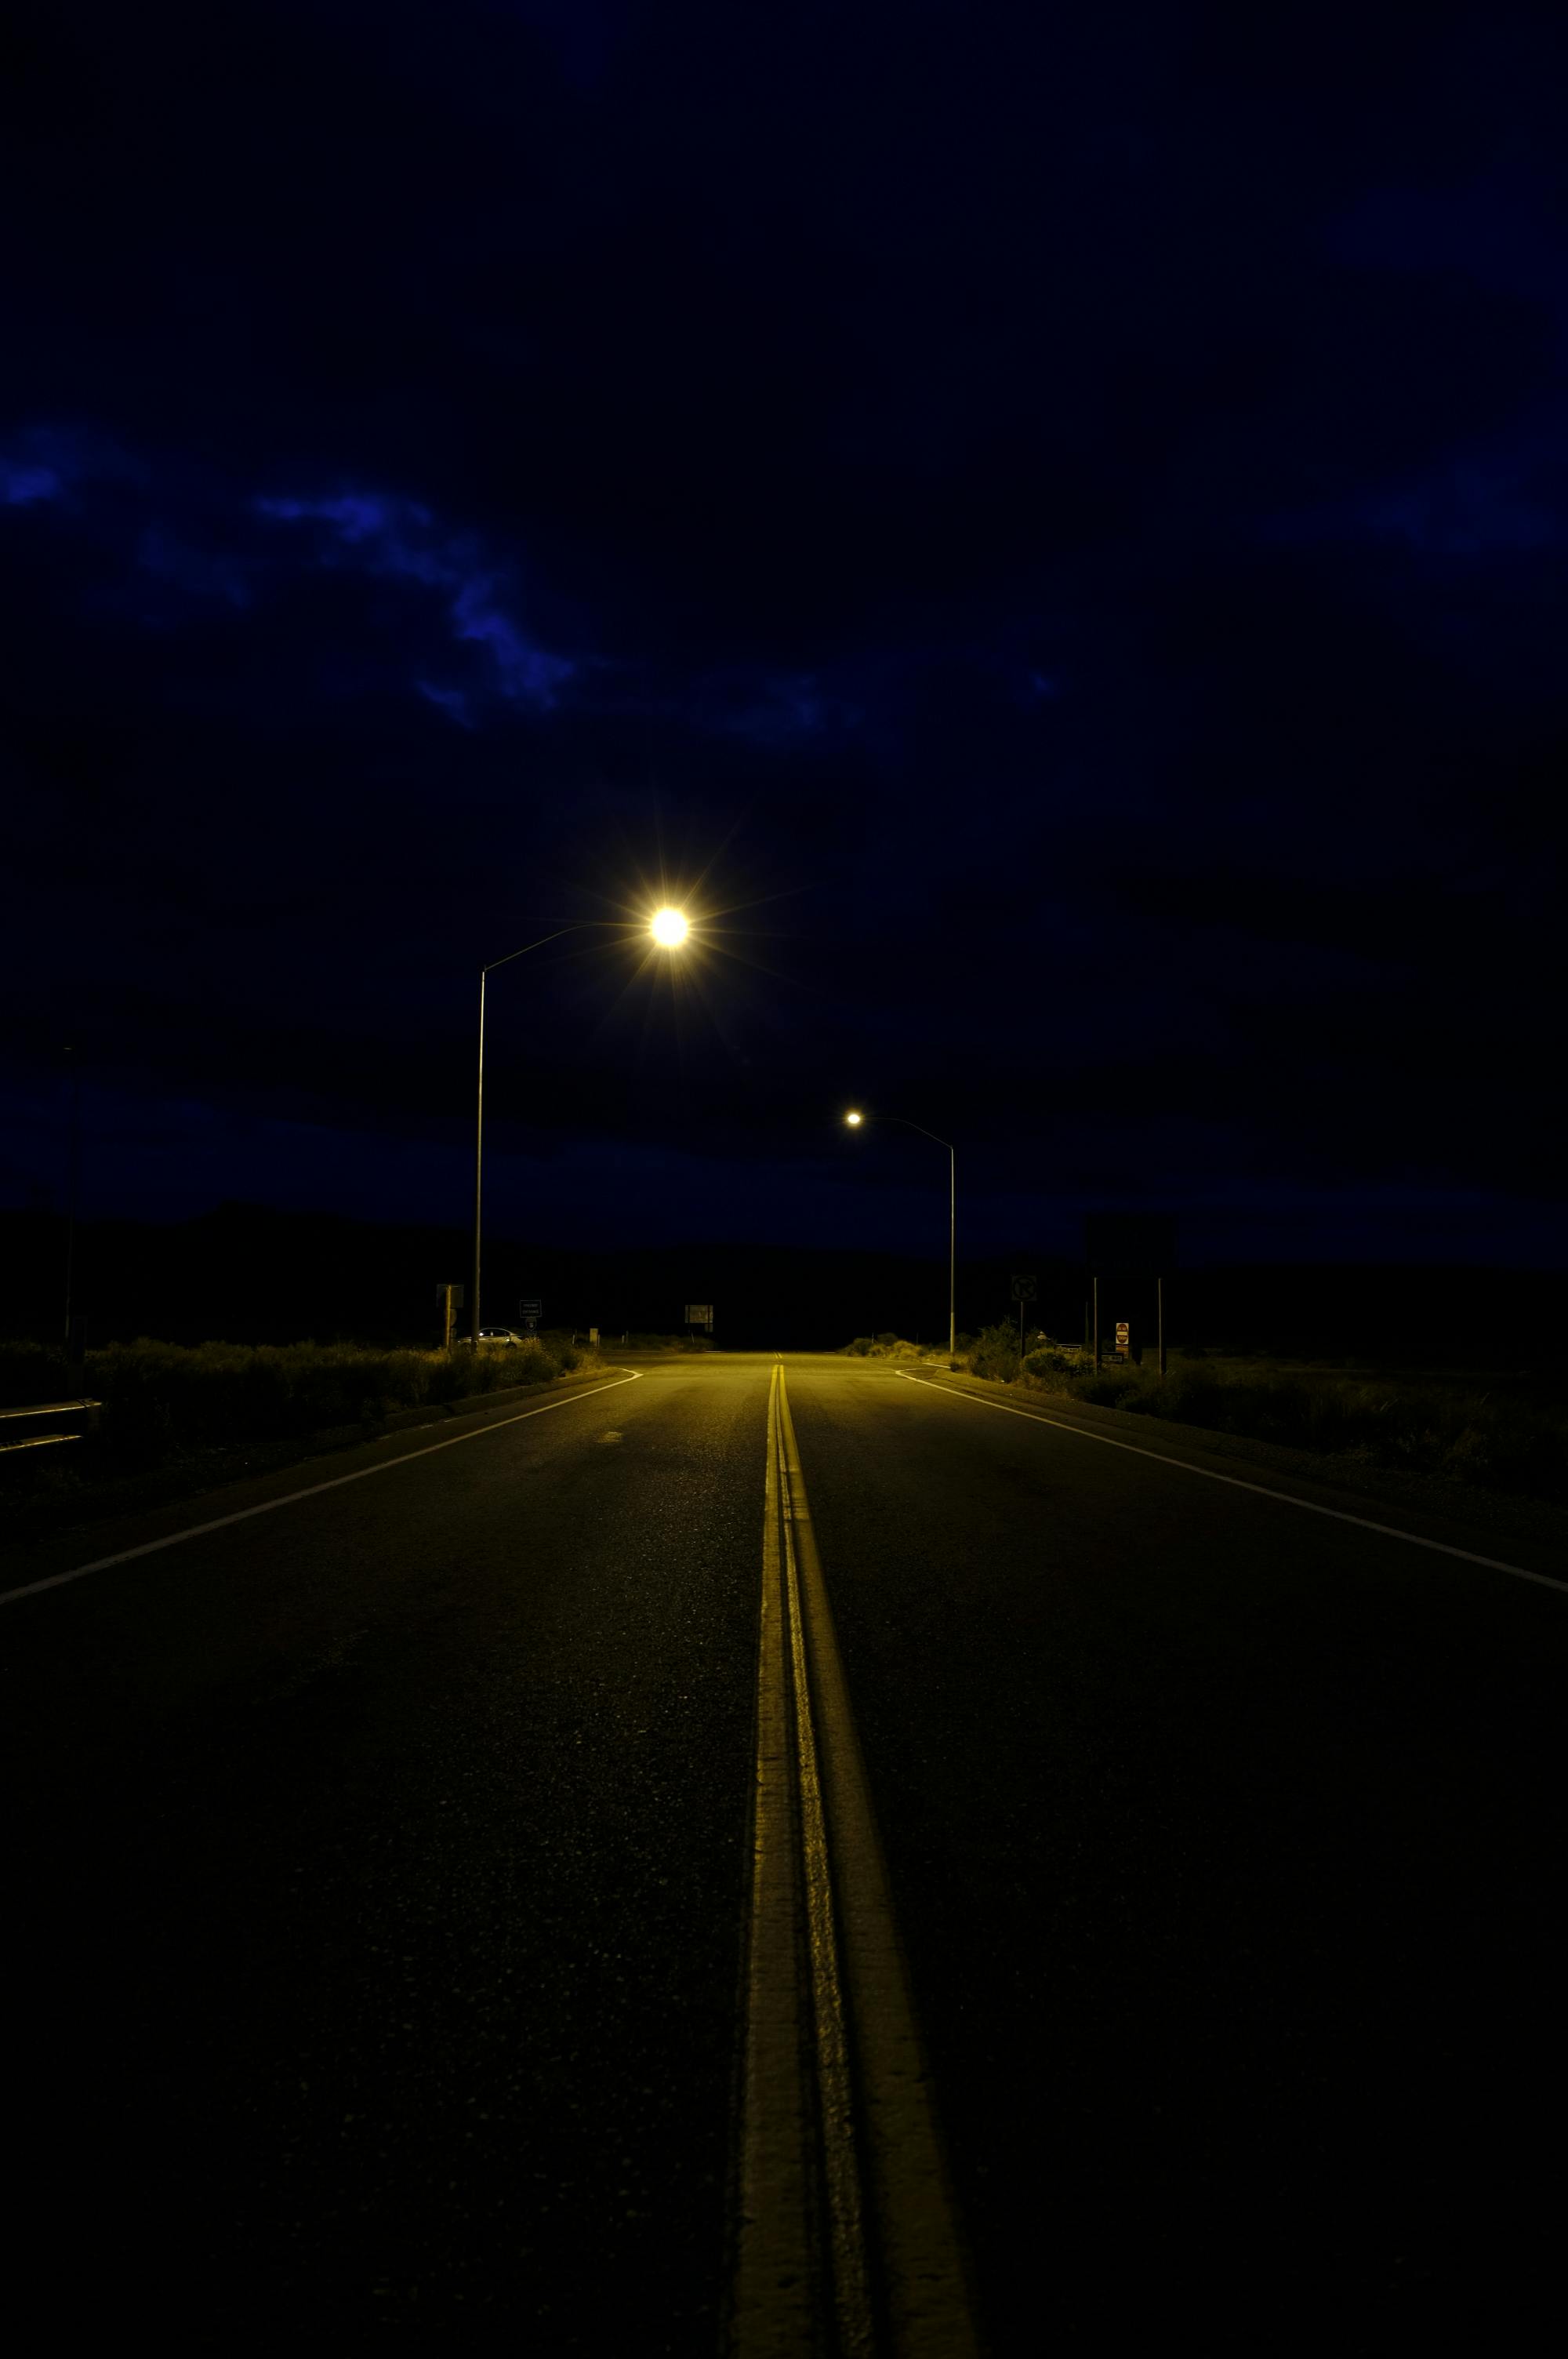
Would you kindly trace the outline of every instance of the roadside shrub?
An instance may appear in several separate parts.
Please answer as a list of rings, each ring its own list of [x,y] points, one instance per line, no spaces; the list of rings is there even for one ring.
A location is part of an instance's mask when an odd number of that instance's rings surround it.
[[[0,1407],[26,1407],[59,1399],[79,1397],[83,1390],[81,1369],[72,1365],[63,1348],[18,1340],[0,1343]]]
[[[983,1329],[970,1353],[971,1373],[998,1381],[1011,1382],[1018,1376],[1021,1365],[1017,1329],[1011,1322],[1003,1321]]]
[[[845,1349],[849,1355],[869,1356],[872,1349],[872,1339],[869,1335],[854,1338]]]
[[[1162,1384],[1152,1367],[1093,1367],[1057,1353],[1038,1352],[1024,1361],[1025,1378],[1074,1400],[1358,1462],[1544,1498],[1568,1500],[1568,1424],[1560,1414],[1534,1414],[1519,1403],[1406,1380],[1322,1377],[1258,1365],[1188,1364],[1184,1354]],[[975,1374],[1006,1376],[1006,1351],[986,1352],[984,1337],[970,1362]]]
[[[1072,1379],[1068,1388],[1074,1397],[1098,1406],[1126,1408],[1133,1406],[1130,1397],[1140,1389],[1136,1370],[1116,1366],[1103,1366],[1096,1372],[1090,1364],[1087,1371]]]
[[[27,1343],[0,1345],[0,1404],[17,1407],[86,1394],[103,1404],[82,1462],[146,1464],[178,1453],[246,1443],[302,1440],[326,1430],[377,1427],[393,1408],[420,1407],[553,1380],[562,1364],[534,1339],[512,1350],[437,1352],[365,1348],[344,1343],[252,1346],[219,1342],[190,1347],[142,1339],[92,1350],[79,1369],[59,1352]]]
[[[493,1380],[488,1374],[499,1354],[480,1353],[476,1365],[474,1355],[460,1347],[449,1353],[435,1352],[429,1355],[430,1363],[424,1398],[430,1403],[442,1403],[460,1397],[467,1390],[481,1388],[481,1370],[484,1372],[482,1385],[487,1389]]]

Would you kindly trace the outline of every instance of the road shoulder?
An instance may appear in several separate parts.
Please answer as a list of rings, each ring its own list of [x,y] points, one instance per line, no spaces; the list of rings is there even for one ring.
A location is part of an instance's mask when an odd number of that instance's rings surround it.
[[[1255,1483],[1314,1506],[1400,1527],[1414,1535],[1484,1556],[1506,1559],[1550,1575],[1568,1578],[1568,1511],[1546,1503],[1358,1464],[1355,1462],[1122,1410],[1079,1404],[1052,1391],[1011,1386],[933,1366],[896,1372],[927,1383],[931,1390],[954,1392],[1066,1429],[1108,1439],[1205,1473]]]
[[[81,1495],[62,1502],[58,1522],[9,1525],[0,1575],[0,1603],[5,1595],[74,1566],[142,1548],[195,1527],[227,1518],[417,1455],[434,1441],[467,1438],[635,1379],[639,1372],[608,1363],[544,1387],[516,1387],[401,1413],[351,1441],[342,1431],[308,1438],[304,1448],[281,1458],[264,1449],[226,1460],[216,1480],[209,1468],[166,1469],[170,1482],[150,1496],[89,1499]]]

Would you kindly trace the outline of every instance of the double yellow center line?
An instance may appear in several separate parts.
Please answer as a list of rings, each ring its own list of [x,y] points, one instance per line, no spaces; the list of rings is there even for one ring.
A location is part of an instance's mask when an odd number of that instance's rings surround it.
[[[735,2359],[856,2359],[879,2353],[906,2359],[966,2359],[976,2351],[958,2245],[907,1977],[806,1500],[783,1365],[774,1365],[770,1381],[758,1694],[752,1886],[747,1985],[738,2241],[730,2345]]]

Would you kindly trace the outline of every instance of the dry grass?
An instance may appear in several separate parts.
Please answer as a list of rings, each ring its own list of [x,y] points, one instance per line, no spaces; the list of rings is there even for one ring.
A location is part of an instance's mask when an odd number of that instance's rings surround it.
[[[1482,1384],[1406,1375],[1346,1375],[1276,1367],[1261,1362],[1187,1361],[1176,1356],[1163,1383],[1152,1367],[1091,1367],[1084,1355],[1053,1348],[1030,1353],[1022,1371],[1022,1382],[1088,1403],[1344,1458],[1544,1499],[1568,1500],[1568,1419],[1560,1397],[1543,1384],[1535,1397],[1495,1395]]]
[[[1152,1366],[1093,1365],[1089,1354],[1078,1346],[1045,1342],[1021,1358],[1016,1327],[1000,1321],[976,1336],[961,1337],[957,1365],[985,1379],[1056,1394],[1067,1399],[1295,1448],[1371,1467],[1385,1467],[1543,1500],[1568,1502],[1568,1397],[1561,1383],[1542,1375],[1502,1380],[1406,1373],[1330,1371],[1260,1360],[1175,1354],[1163,1382]],[[859,1338],[847,1350],[863,1356],[929,1359],[945,1365],[946,1353],[920,1353],[906,1341]]]
[[[62,1353],[30,1343],[0,1343],[0,1405],[17,1406],[87,1394],[103,1404],[95,1430],[79,1448],[82,1472],[118,1470],[235,1443],[304,1439],[312,1433],[355,1425],[373,1429],[394,1409],[438,1404],[488,1391],[546,1383],[580,1364],[583,1354],[563,1337],[547,1337],[515,1347],[450,1352],[366,1348],[345,1343],[257,1346],[215,1342],[190,1348],[146,1339],[89,1352],[82,1367],[72,1367]]]

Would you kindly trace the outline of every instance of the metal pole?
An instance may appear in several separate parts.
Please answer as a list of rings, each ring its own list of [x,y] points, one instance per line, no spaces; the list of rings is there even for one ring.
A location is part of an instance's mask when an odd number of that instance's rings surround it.
[[[956,1358],[956,1148],[950,1146],[950,1237],[949,1275],[949,1360]]]
[[[473,1346],[477,1350],[480,1332],[481,1216],[482,1140],[485,982],[489,972],[574,932],[601,923],[611,924],[616,921],[578,920],[481,967],[481,975],[473,1236],[473,1255],[470,1334]]]
[[[1162,1381],[1165,1378],[1167,1371],[1167,1360],[1163,1320],[1162,1277],[1157,1278],[1157,1327],[1158,1373]]]
[[[474,1197],[470,1334],[472,1346],[477,1353],[480,1335],[481,1308],[480,1299],[481,1234],[481,1195],[484,1028],[486,969],[481,970]]]
[[[67,1227],[65,1266],[64,1340],[68,1354],[70,1351],[73,1288],[74,1235],[77,1218],[80,1180],[80,1100],[79,1073],[73,1047],[67,1046],[64,1052],[70,1061],[70,1091]]]
[[[1092,1279],[1093,1321],[1093,1365],[1098,1372],[1101,1363],[1099,1330],[1098,1296],[1098,1280],[1097,1273]]]
[[[911,1129],[936,1144],[948,1147],[950,1180],[949,1198],[949,1295],[948,1353],[950,1361],[956,1356],[956,1145],[944,1140],[920,1125],[910,1122],[905,1117],[881,1115],[869,1118],[885,1120]],[[858,1123],[863,1117],[858,1114],[852,1119]]]

